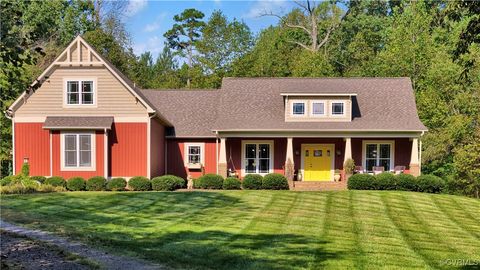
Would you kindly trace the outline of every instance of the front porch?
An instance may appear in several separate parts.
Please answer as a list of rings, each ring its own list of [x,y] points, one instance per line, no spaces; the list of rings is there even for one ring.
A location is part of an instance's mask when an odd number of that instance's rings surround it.
[[[346,189],[347,177],[344,172],[344,162],[349,159],[353,159],[356,166],[360,166],[367,173],[372,173],[373,167],[383,167],[384,171],[393,171],[396,166],[401,166],[405,168],[404,173],[415,175],[420,175],[419,137],[390,137],[386,136],[376,137],[357,137],[221,137],[216,141],[218,152],[217,173],[225,177],[233,175],[242,178],[247,174],[254,173],[264,175],[268,173],[279,173],[285,175],[289,181],[291,187],[295,190],[337,190]],[[341,178],[336,181],[335,174],[340,174]]]

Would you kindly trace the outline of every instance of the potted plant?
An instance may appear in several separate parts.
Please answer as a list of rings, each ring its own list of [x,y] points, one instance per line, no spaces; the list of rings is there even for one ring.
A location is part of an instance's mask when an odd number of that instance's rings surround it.
[[[355,169],[355,163],[353,159],[349,158],[344,163],[345,180],[347,180],[353,173]]]
[[[341,178],[341,171],[337,169],[336,168],[334,175],[334,180],[338,182]]]

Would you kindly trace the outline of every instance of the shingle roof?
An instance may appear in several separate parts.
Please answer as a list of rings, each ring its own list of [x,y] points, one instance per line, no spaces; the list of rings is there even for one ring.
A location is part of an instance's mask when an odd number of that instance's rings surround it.
[[[214,130],[300,131],[304,130],[365,131],[422,131],[427,130],[418,117],[412,86],[409,78],[224,78],[221,89],[217,90],[143,90],[144,94],[153,104],[175,127],[175,137],[213,136]],[[284,101],[283,93],[302,93],[355,94],[353,105],[353,118],[351,122],[285,122]]]
[[[44,129],[106,129],[110,129],[112,125],[114,118],[110,116],[105,117],[103,116],[94,116],[90,117],[76,116],[47,116],[43,126]]]

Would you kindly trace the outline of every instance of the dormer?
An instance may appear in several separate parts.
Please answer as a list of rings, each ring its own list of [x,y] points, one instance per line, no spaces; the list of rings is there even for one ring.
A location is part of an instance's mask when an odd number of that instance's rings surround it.
[[[350,122],[352,119],[352,98],[356,97],[356,93],[280,93],[284,97],[285,105],[285,122],[303,122],[307,121],[314,122]]]

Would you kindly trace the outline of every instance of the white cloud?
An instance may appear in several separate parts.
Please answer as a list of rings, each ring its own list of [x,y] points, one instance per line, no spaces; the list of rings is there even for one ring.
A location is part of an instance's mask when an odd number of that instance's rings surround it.
[[[132,16],[136,14],[142,10],[148,5],[148,1],[146,0],[129,0],[128,7],[127,5],[126,11],[126,15],[128,16]]]
[[[146,25],[145,24],[144,31],[145,32],[152,32],[158,30],[161,26],[161,22],[166,18],[167,14],[167,12],[162,12],[153,22]]]
[[[246,19],[258,18],[259,17],[263,14],[272,12],[275,13],[283,13],[283,11],[287,4],[287,0],[258,0],[253,4],[248,12],[244,14],[243,15],[242,17]]]
[[[158,36],[154,35],[156,36],[149,37],[147,41],[143,43],[133,45],[134,54],[139,55],[147,51],[151,52],[154,59],[155,59],[162,50],[164,46],[165,38],[162,36]]]

